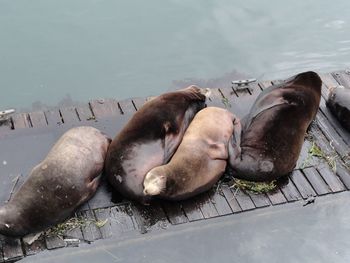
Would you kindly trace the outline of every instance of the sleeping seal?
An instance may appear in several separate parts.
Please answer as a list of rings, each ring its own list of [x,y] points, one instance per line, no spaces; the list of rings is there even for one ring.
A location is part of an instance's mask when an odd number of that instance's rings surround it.
[[[143,193],[143,183],[146,173],[157,166],[167,163],[177,148],[181,141],[184,133],[196,113],[200,110],[205,107],[205,102],[207,91],[194,86],[188,88],[173,92],[166,93],[155,98],[146,103],[140,110],[136,112],[127,124],[113,140],[108,150],[105,165],[108,180],[115,189],[124,196],[138,201],[148,205],[150,198]]]
[[[241,130],[240,121],[235,115],[225,109],[214,107],[209,107],[198,112],[186,131],[182,141],[174,155],[168,164],[154,168],[147,173],[144,182],[144,194],[170,200],[182,200],[193,196],[207,190],[215,184],[225,171],[229,154],[229,150],[233,154],[232,158],[236,158],[240,153],[239,142]]]
[[[321,78],[314,72],[305,72],[297,75],[285,81],[279,85],[274,85],[262,91],[254,103],[248,115],[242,121],[241,154],[237,159],[230,158],[230,165],[233,170],[233,176],[242,179],[256,181],[266,181],[276,179],[291,172],[295,166],[303,144],[306,131],[316,114],[319,106],[321,94]]]
[[[27,234],[41,231],[64,220],[72,214],[76,208],[93,196],[100,182],[100,175],[102,171],[105,157],[110,140],[98,130],[92,127],[77,127],[70,130],[63,134],[50,151],[47,156],[43,161],[33,168],[27,179],[15,194],[10,201],[0,208],[0,233],[9,236],[23,236]]]
[[[342,86],[337,86],[339,87],[334,87],[330,89],[330,91],[326,104],[327,106],[341,124],[346,130],[350,132],[350,89],[345,88]]]

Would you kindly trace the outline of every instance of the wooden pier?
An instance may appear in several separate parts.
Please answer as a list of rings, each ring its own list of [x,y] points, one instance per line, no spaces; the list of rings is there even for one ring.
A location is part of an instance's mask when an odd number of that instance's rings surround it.
[[[64,233],[66,237],[79,239],[83,243],[90,243],[99,239],[116,238],[126,238],[130,234],[143,235],[150,231],[166,231],[174,225],[191,223],[198,220],[209,220],[214,217],[229,216],[255,209],[286,204],[290,202],[300,202],[301,206],[311,197],[333,194],[350,190],[350,158],[350,134],[344,130],[326,107],[325,102],[330,87],[340,85],[350,89],[350,75],[345,71],[320,74],[323,81],[321,103],[316,118],[309,131],[296,167],[287,179],[281,181],[275,191],[265,194],[255,194],[234,189],[222,184],[203,194],[182,202],[172,202],[158,201],[149,206],[144,206],[126,200],[115,194],[107,183],[103,182],[95,196],[77,211],[77,215],[88,220],[105,221],[104,225],[98,229],[93,223]],[[33,166],[40,162],[55,142],[65,131],[74,126],[89,125],[99,128],[113,138],[131,116],[146,102],[147,98],[135,98],[119,101],[114,99],[94,100],[84,105],[59,109],[16,114],[0,125],[0,204],[5,203],[23,182]],[[262,81],[264,82],[250,84],[250,89],[234,91],[230,83],[209,87],[213,91],[207,105],[226,108],[241,117],[247,113],[258,94],[265,88],[278,81]],[[0,235],[0,262],[10,262],[48,250],[62,248],[67,245],[63,238],[43,236],[28,246],[22,239],[8,238]],[[314,143],[322,150],[324,157],[312,157],[308,152]]]

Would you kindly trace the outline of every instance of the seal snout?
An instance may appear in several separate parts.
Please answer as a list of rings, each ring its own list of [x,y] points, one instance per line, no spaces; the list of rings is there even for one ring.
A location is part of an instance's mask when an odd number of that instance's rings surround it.
[[[160,175],[152,171],[150,171],[146,176],[144,180],[144,187],[143,194],[149,196],[159,195],[165,188],[166,183],[166,179],[164,175]]]

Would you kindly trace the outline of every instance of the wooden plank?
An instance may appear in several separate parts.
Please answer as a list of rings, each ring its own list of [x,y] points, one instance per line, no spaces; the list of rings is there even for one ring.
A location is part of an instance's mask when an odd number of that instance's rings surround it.
[[[199,204],[200,209],[205,219],[219,216],[219,214],[214,205],[207,192],[204,192],[206,193],[199,194],[197,199]]]
[[[212,201],[216,210],[220,216],[231,214],[232,214],[232,211],[226,199],[219,188],[217,188],[215,187],[208,191],[209,196]]]
[[[73,106],[69,107],[65,107],[60,109],[60,114],[61,112],[62,118],[64,123],[75,123],[80,121],[76,108]]]
[[[91,121],[95,120],[95,116],[91,109],[91,108],[90,104],[83,104],[76,107],[76,110],[78,114],[79,120],[82,121],[91,120]]]
[[[40,111],[35,111],[37,112],[33,112],[29,113],[30,119],[32,125],[30,126],[37,128],[42,127],[46,127],[47,125],[47,123],[46,118],[44,112]]]
[[[0,134],[4,134],[2,133],[7,132],[14,129],[13,128],[13,127],[11,118],[8,119],[3,121],[0,121]]]
[[[89,208],[93,210],[93,209],[110,207],[115,205],[112,201],[112,192],[113,190],[110,184],[108,184],[105,177],[103,177],[99,186],[96,192],[92,198],[88,201],[88,204]]]
[[[111,225],[111,220],[110,209],[109,207],[107,208],[103,208],[95,209],[94,212],[95,215],[97,220],[101,222],[106,222],[100,229],[102,236],[102,238],[109,238],[113,236],[112,226]]]
[[[45,239],[47,249],[50,250],[64,247],[66,246],[66,242],[60,237],[56,236],[46,236]]]
[[[266,194],[262,193],[254,193],[248,192],[248,194],[252,200],[255,206],[256,207],[258,208],[270,206],[270,202],[269,199]]]
[[[249,195],[244,192],[241,190],[240,189],[236,190],[235,189],[234,193],[232,188],[231,190],[233,193],[239,205],[242,209],[242,211],[245,211],[255,209],[255,206]]]
[[[338,84],[343,85],[337,81],[332,74],[333,73],[322,73],[318,75],[320,76],[323,83],[327,88],[328,89],[332,87],[334,87],[340,85]],[[324,94],[327,95],[329,94]]]
[[[262,90],[263,90],[271,86],[272,84],[272,82],[268,80],[264,80],[266,81],[260,81],[258,84]]]
[[[5,262],[14,262],[24,257],[24,255],[21,244],[21,240],[17,238],[5,237],[4,235],[2,238],[1,236],[2,242],[3,260],[4,258]]]
[[[162,229],[166,228],[169,224],[169,222],[159,202],[155,201],[149,206],[145,206],[135,202],[133,202],[131,206],[132,208],[132,212],[135,217],[136,223],[137,221],[138,228],[141,233],[146,233],[155,229]]]
[[[276,189],[272,191],[267,193],[267,195],[269,198],[272,204],[275,205],[286,203],[287,201],[285,197],[279,188]]]
[[[181,202],[182,207],[189,221],[194,221],[204,219],[204,217],[200,209],[199,204],[196,198],[197,197],[195,197],[182,201]]]
[[[176,224],[180,224],[188,222],[188,219],[185,214],[181,206],[181,203],[179,202],[170,202],[163,201],[161,204],[165,212],[165,213],[171,224],[176,225]]]
[[[90,101],[91,108],[96,118],[100,118],[107,117],[115,115],[120,115],[121,113],[118,103],[115,99],[101,99],[97,100],[94,100]]]
[[[15,129],[28,128],[32,127],[31,125],[30,118],[28,113],[17,113],[12,116],[12,117],[14,128]]]
[[[337,176],[330,168],[328,165],[323,165],[319,167],[317,167],[317,169],[330,188],[333,192],[338,192],[343,191],[345,190],[345,186],[343,184]]]
[[[28,244],[23,241],[23,248],[25,252],[25,255],[28,256],[36,254],[46,249],[45,237],[43,236],[42,236],[38,238],[40,239],[35,240],[31,245]]]
[[[342,158],[348,155],[350,151],[350,149],[346,144],[343,139],[339,136],[335,129],[330,125],[327,119],[322,113],[323,112],[318,111],[316,118],[318,125],[328,140],[331,141],[334,148],[339,154]]]
[[[100,230],[93,222],[97,221],[96,220],[96,218],[92,210],[86,210],[88,211],[83,211],[79,213],[79,216],[83,217],[87,222],[91,221],[92,223],[85,225],[82,228],[83,239],[88,242],[93,242],[91,241],[97,240],[102,238],[102,234]]]
[[[337,82],[341,85],[347,88],[350,88],[350,75],[348,74],[343,70],[342,70],[340,71],[339,71],[332,73],[332,75]]]
[[[226,185],[225,184],[221,185],[221,189],[227,201],[230,206],[232,211],[235,213],[243,212],[242,211],[242,209],[236,199],[233,193],[229,187],[229,186]]]
[[[345,167],[344,168],[343,164],[338,161],[337,160],[336,167],[336,173],[339,177],[343,183],[346,187],[348,189],[350,189],[350,174],[349,170]]]
[[[210,92],[211,90],[210,95],[206,102],[207,106],[218,107],[225,108],[225,104],[224,104],[222,95],[220,91],[216,88],[212,88],[211,87]]]
[[[134,105],[136,109],[137,110],[138,110],[146,103],[146,99],[144,98],[133,98],[132,100]]]
[[[316,193],[310,184],[304,176],[302,172],[299,170],[294,170],[290,176],[290,178],[293,182],[297,188],[299,192],[304,199],[306,199],[311,196],[316,196]]]
[[[136,108],[135,108],[133,103],[131,99],[125,99],[127,100],[122,100],[118,102],[120,108],[123,114],[131,114],[135,112],[136,110]]]
[[[294,184],[292,180],[288,177],[286,182],[282,185],[281,184],[280,188],[282,192],[286,198],[288,202],[291,202],[296,201],[302,198],[300,194]]]
[[[136,220],[132,212],[131,206],[129,202],[128,204],[121,204],[113,207],[112,206],[110,210],[111,216],[111,223],[112,231],[115,236],[118,230],[122,233],[131,232],[136,230],[137,226]]]
[[[330,193],[331,191],[330,189],[321,176],[318,172],[314,167],[310,167],[310,168],[303,169],[303,172],[306,177],[313,187],[318,195],[322,195]]]
[[[58,126],[63,124],[60,112],[58,108],[54,109],[53,109],[45,111],[44,112],[46,119],[47,122],[49,126]]]

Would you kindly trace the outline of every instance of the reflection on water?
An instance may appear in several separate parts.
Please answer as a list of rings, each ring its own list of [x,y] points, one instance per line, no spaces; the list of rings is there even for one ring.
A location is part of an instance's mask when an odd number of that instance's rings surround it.
[[[187,84],[186,80],[225,79],[229,72],[237,71],[248,76],[258,78],[281,78],[308,69],[324,71],[346,68],[349,64],[350,47],[349,26],[350,1],[341,0],[336,4],[323,0],[315,2],[311,0],[288,2],[273,0],[268,2],[253,0],[244,1],[230,0],[213,1],[203,0],[158,0],[145,2],[140,0],[124,1],[100,0],[63,0],[59,1],[45,0],[24,1],[20,0],[0,0],[0,87],[1,91],[0,108],[15,107],[29,107],[32,102],[40,101],[44,104],[55,105],[69,94],[73,101],[86,101],[91,98],[106,97],[123,98],[156,94],[178,87],[179,83]]]

